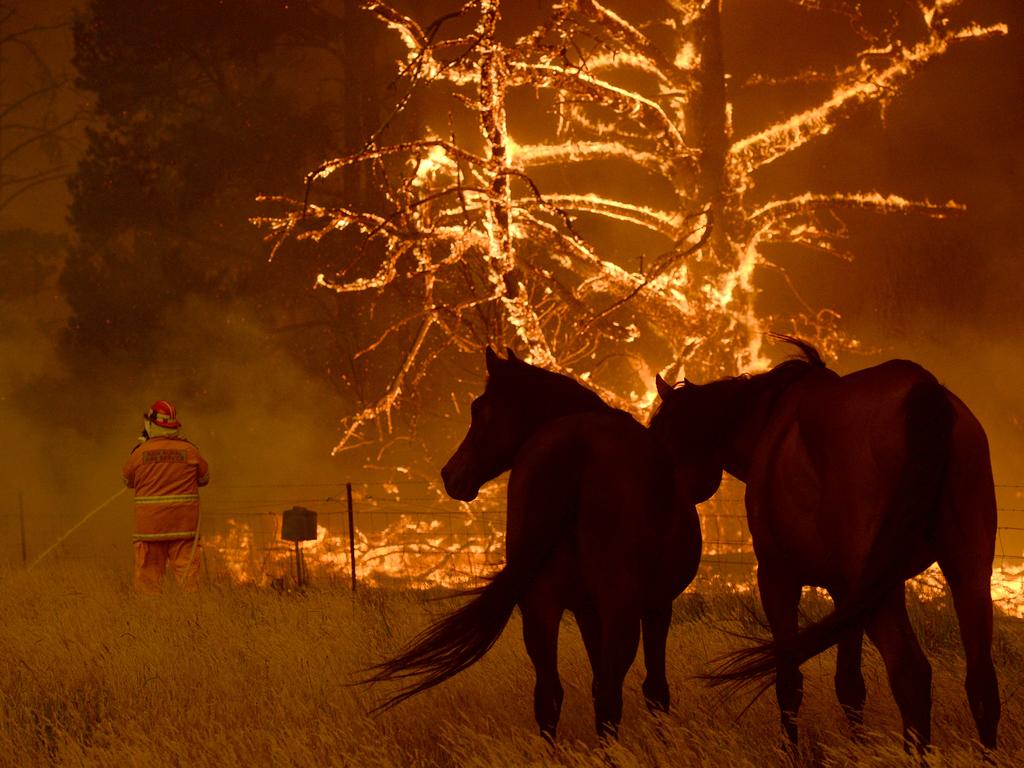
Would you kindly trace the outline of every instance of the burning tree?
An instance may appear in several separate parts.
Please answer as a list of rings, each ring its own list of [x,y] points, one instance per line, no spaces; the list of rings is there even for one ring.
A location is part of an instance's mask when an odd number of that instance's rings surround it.
[[[269,196],[284,212],[256,220],[268,229],[274,252],[288,239],[345,243],[336,273],[318,277],[318,286],[387,310],[353,357],[387,361],[388,379],[348,421],[336,451],[351,447],[369,424],[390,426],[391,414],[438,360],[451,352],[514,344],[533,363],[576,375],[619,405],[639,411],[652,403],[654,371],[646,361],[661,360],[668,379],[694,370],[719,375],[762,366],[761,337],[766,328],[794,330],[828,348],[847,342],[829,310],[811,307],[788,316],[767,316],[756,307],[758,270],[771,266],[762,246],[793,243],[847,259],[837,212],[844,208],[943,216],[960,207],[871,191],[760,195],[757,184],[765,168],[827,134],[865,107],[884,108],[923,67],[958,43],[1006,33],[1006,26],[953,22],[960,0],[915,0],[912,21],[896,29],[873,23],[854,0],[788,0],[804,9],[843,15],[864,45],[851,59],[826,72],[808,70],[784,81],[755,77],[758,87],[827,83],[824,99],[746,135],[734,135],[729,71],[723,53],[722,0],[670,0],[662,20],[634,23],[597,0],[564,0],[524,34],[510,38],[501,23],[501,0],[471,0],[426,28],[385,2],[365,6],[394,31],[404,46],[398,74],[404,90],[393,118],[357,152],[326,161],[308,175],[305,200]],[[380,193],[371,200],[355,200],[337,179],[361,173]],[[414,132],[392,140],[402,115],[414,115]]]

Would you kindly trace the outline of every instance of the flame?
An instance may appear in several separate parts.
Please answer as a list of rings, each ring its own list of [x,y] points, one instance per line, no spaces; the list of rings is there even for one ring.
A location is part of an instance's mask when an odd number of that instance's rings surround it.
[[[438,142],[429,147],[425,156],[414,158],[411,162],[414,170],[411,184],[418,187],[428,186],[436,181],[443,174],[454,175],[455,163],[442,143]]]
[[[455,588],[477,584],[503,564],[506,538],[502,520],[500,526],[480,516],[465,515],[454,519],[450,529],[439,519],[416,519],[400,513],[388,526],[372,532],[357,529],[355,540],[357,582],[370,586],[395,586],[420,590],[438,587]],[[704,545],[701,578],[744,593],[753,589],[755,560],[740,497],[725,497],[699,505]],[[259,537],[251,524],[230,519],[227,532],[204,537],[204,550],[212,567],[236,583],[268,586],[294,582],[294,544],[279,541],[280,518],[275,521],[274,545],[257,547]],[[317,525],[317,540],[301,544],[305,569],[313,582],[324,579],[347,581],[351,575],[350,542],[347,534],[331,534],[326,526]],[[1024,564],[1010,565],[1003,561],[993,568],[991,583],[992,602],[1004,615],[1024,619]],[[949,590],[938,564],[908,582],[909,589],[927,602],[945,597]]]
[[[1003,564],[993,570],[991,585],[992,599],[1002,612],[1013,617],[1024,619],[1024,564],[1013,566]]]
[[[839,328],[837,313],[806,304],[793,286],[793,295],[807,311],[786,317],[763,317],[755,310],[759,270],[785,268],[764,258],[763,244],[809,247],[841,258],[842,225],[834,213],[843,208],[941,217],[963,209],[957,202],[929,203],[874,191],[753,195],[761,170],[831,133],[863,107],[884,110],[914,76],[957,44],[1009,34],[1007,24],[956,23],[950,12],[961,0],[916,0],[920,23],[908,40],[886,32],[829,72],[803,71],[786,81],[828,88],[817,103],[742,136],[733,135],[732,103],[705,103],[696,114],[702,83],[726,79],[714,42],[696,29],[716,23],[715,4],[700,0],[673,0],[667,24],[676,34],[668,54],[646,32],[597,0],[564,0],[546,21],[510,46],[496,36],[501,0],[469,0],[458,13],[472,22],[472,32],[450,38],[425,28],[384,1],[365,5],[396,33],[405,50],[398,70],[412,88],[429,86],[466,107],[476,126],[469,137],[443,139],[426,129],[418,139],[368,147],[355,154],[328,160],[306,177],[310,184],[351,166],[382,168],[387,212],[354,210],[360,201],[328,206],[271,196],[292,210],[253,221],[268,228],[274,252],[287,237],[316,240],[352,226],[376,246],[349,257],[335,276],[318,275],[317,285],[337,292],[403,296],[410,313],[380,330],[353,356],[386,355],[384,340],[415,336],[385,386],[348,417],[334,452],[366,444],[367,432],[390,433],[392,415],[444,349],[468,350],[516,338],[527,361],[583,379],[589,361],[603,359],[614,344],[616,355],[629,356],[653,334],[668,351],[667,378],[703,364],[705,376],[749,372],[767,367],[760,340],[766,327],[807,336],[826,352],[857,345]],[[608,173],[633,168],[673,193],[656,204],[576,188],[541,189],[536,170],[554,165],[574,170],[589,164]],[[575,227],[577,219],[637,227],[665,249],[636,268],[617,254],[602,254]],[[549,132],[531,144],[513,138],[515,94],[527,91],[555,105]],[[655,401],[649,379],[613,381],[590,382],[612,404],[638,413]],[[712,146],[702,143],[700,122],[717,110]],[[616,313],[626,305],[638,321],[631,324]],[[754,76],[750,83],[781,85],[770,77]]]
[[[1024,565],[1008,565],[1004,562],[993,568],[990,584],[993,603],[1005,615],[1017,618],[1024,618]],[[945,596],[949,590],[938,564],[934,564],[910,582],[911,589],[919,596],[926,600],[934,600]]]
[[[405,588],[457,587],[478,582],[500,565],[505,550],[505,534],[488,523],[468,516],[461,520],[460,530],[446,532],[439,519],[415,519],[402,513],[389,526],[374,532],[355,530],[355,560],[357,580],[362,585],[379,586],[400,583]],[[281,526],[278,520],[274,544],[261,550],[254,545],[258,537],[251,524],[231,519],[225,533],[204,537],[204,547],[213,559],[215,568],[237,583],[264,586],[291,582],[295,575],[294,546],[291,542],[278,541]],[[351,575],[350,541],[347,534],[331,534],[325,526],[317,525],[317,540],[300,544],[305,569],[312,581],[322,579],[347,580]]]

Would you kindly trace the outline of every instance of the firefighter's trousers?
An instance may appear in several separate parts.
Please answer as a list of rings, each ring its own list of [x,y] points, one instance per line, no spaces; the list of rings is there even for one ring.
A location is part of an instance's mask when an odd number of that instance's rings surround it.
[[[201,543],[190,538],[182,539],[134,542],[134,583],[137,590],[144,593],[157,594],[161,592],[165,572],[169,569],[182,589],[189,591],[197,591],[201,552]]]

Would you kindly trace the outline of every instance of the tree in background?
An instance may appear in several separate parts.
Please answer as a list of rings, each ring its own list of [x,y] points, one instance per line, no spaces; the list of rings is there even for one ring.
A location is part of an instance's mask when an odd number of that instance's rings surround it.
[[[829,349],[847,342],[834,314],[795,295],[796,310],[785,315],[760,312],[758,282],[765,270],[783,271],[767,258],[765,246],[801,246],[844,258],[840,212],[843,208],[943,216],[960,208],[871,190],[810,191],[798,184],[760,186],[770,168],[825,137],[865,108],[884,109],[922,68],[958,43],[1007,33],[1005,25],[980,26],[958,16],[959,0],[864,4],[842,0],[794,0],[800,11],[843,21],[857,43],[841,61],[780,78],[755,73],[743,83],[732,80],[722,33],[723,0],[668,2],[663,18],[631,21],[596,0],[566,0],[522,34],[510,35],[502,25],[500,0],[473,0],[426,27],[384,2],[367,6],[400,37],[404,50],[398,73],[405,85],[395,116],[361,150],[324,162],[309,174],[306,197],[268,196],[282,212],[259,218],[275,248],[295,239],[320,243],[335,263],[317,277],[319,286],[363,302],[371,311],[354,357],[377,369],[380,386],[347,421],[337,451],[389,434],[397,406],[424,390],[452,388],[452,377],[434,376],[438,361],[488,345],[515,345],[533,362],[576,375],[618,404],[641,412],[653,399],[654,360],[669,379],[687,372],[718,376],[761,366],[761,337],[765,329],[795,331]],[[344,194],[346,174],[369,167],[382,195],[376,206]],[[763,108],[767,91],[800,90],[799,106],[780,115]],[[736,112],[759,101],[744,95],[757,90],[766,119]],[[419,133],[393,129],[409,109]]]
[[[195,318],[183,309],[189,300],[206,299],[220,307],[243,301],[264,327],[269,345],[287,344],[310,370],[321,372],[335,357],[331,344],[312,343],[317,331],[336,323],[332,302],[309,301],[307,290],[317,272],[316,260],[281,260],[268,269],[259,238],[248,223],[257,194],[301,181],[304,169],[378,120],[372,110],[352,112],[342,102],[359,101],[373,74],[372,56],[360,56],[358,77],[348,77],[354,59],[373,45],[374,33],[353,17],[355,3],[294,0],[156,1],[90,0],[74,25],[77,87],[95,96],[95,112],[84,156],[71,180],[73,245],[61,279],[72,313],[62,350],[81,380],[117,380],[123,390],[150,373],[181,374],[200,393],[207,363],[229,353],[221,341],[228,311]],[[168,343],[193,352],[182,355],[189,363],[168,368]]]
[[[44,55],[47,35],[62,28],[62,24],[37,24],[27,19],[9,2],[0,2],[0,138],[0,213],[25,194],[44,186],[62,182],[72,170],[67,151],[73,141],[71,129],[80,118],[79,113],[63,104],[60,97],[68,86],[68,78],[54,68]]]

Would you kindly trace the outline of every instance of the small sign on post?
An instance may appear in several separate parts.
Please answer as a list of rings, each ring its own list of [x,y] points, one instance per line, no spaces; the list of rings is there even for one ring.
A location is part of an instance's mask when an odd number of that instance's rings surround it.
[[[296,506],[286,510],[282,513],[281,540],[293,542],[295,547],[296,575],[297,586],[301,588],[307,581],[300,542],[317,539],[317,512],[303,507]]]

